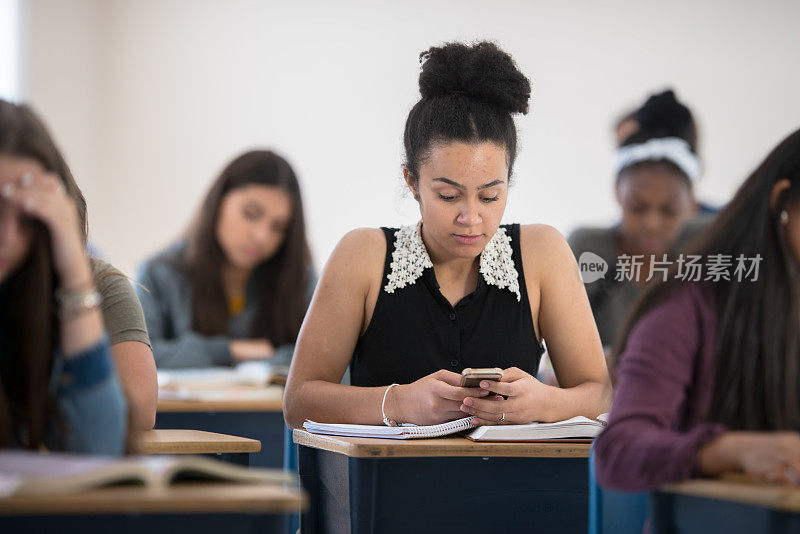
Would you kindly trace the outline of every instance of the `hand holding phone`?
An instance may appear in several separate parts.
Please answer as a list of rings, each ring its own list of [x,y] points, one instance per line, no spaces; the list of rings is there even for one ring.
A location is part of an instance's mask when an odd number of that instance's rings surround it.
[[[500,381],[502,378],[503,372],[501,368],[466,368],[462,371],[461,384],[462,387],[478,387],[482,380]]]

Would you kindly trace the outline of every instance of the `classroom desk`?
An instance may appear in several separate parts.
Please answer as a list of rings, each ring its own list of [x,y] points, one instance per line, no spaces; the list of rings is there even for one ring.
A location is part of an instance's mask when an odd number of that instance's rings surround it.
[[[701,533],[717,532],[750,534],[755,533],[786,534],[800,532],[800,489],[777,485],[738,480],[698,480],[668,485],[652,494],[652,530],[654,534]]]
[[[261,448],[261,442],[253,439],[210,432],[195,430],[158,429],[140,432],[137,438],[138,452],[142,454],[213,454],[225,461],[229,461],[243,465],[249,465],[250,454],[259,452]]]
[[[284,532],[286,515],[306,506],[306,497],[296,489],[264,485],[193,482],[175,485],[168,488],[151,488],[136,486],[117,486],[65,495],[58,495],[0,498],[0,532],[50,532],[84,534],[91,533],[131,534],[145,532],[150,534],[184,532],[195,534],[227,534],[242,533],[255,534]]]
[[[478,532],[553,532],[586,534],[588,514],[588,461],[590,443],[477,443],[460,436],[431,439],[397,440],[342,437],[311,434],[302,430],[294,430],[293,438],[299,449],[299,472],[302,484],[310,499],[310,507],[301,519],[301,531],[305,533]]]
[[[155,429],[171,429],[178,428],[200,430],[250,438],[261,442],[261,451],[250,455],[250,465],[264,467],[281,468],[283,463],[284,423],[282,411],[282,398],[283,388],[278,385],[260,389],[226,388],[205,392],[205,400],[171,400],[159,398],[158,403]]]

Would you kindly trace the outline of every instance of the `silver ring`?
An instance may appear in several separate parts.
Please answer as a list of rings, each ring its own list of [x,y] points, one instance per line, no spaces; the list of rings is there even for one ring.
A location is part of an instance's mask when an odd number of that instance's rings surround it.
[[[501,423],[505,421],[505,413],[502,413],[501,419],[498,421],[501,422]]]

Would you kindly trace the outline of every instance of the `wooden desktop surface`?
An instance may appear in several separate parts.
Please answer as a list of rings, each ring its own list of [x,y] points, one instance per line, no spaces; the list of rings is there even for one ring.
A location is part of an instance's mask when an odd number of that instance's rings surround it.
[[[246,484],[189,482],[165,488],[133,486],[116,486],[64,495],[23,496],[0,498],[0,511],[1,515],[112,513],[261,513],[280,514],[293,512],[306,506],[306,498],[298,489],[278,486]]]
[[[215,388],[207,386],[203,388],[189,388],[176,390],[173,386],[160,390],[157,408],[157,412],[283,412],[283,386],[268,386],[263,388],[243,387],[225,387]]]
[[[775,510],[796,513],[800,513],[800,488],[782,485],[759,482],[740,476],[735,476],[722,479],[695,479],[673,484],[666,485],[659,490],[684,495],[737,502],[744,504],[769,508]]]
[[[261,444],[258,440],[236,436],[196,430],[182,430],[160,429],[140,432],[137,440],[138,452],[145,454],[204,454],[227,453],[254,453],[261,451]]]
[[[315,434],[295,429],[293,433],[294,442],[301,445],[343,454],[350,457],[360,458],[401,457],[526,457],[549,458],[589,458],[591,443],[523,443],[475,442],[460,436],[452,436],[429,439],[412,439],[404,440],[346,437]]]

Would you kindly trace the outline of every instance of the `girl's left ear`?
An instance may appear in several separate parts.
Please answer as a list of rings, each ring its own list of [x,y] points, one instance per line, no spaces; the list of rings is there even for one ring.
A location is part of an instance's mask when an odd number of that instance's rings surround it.
[[[770,196],[770,208],[773,213],[777,213],[778,203],[783,193],[791,187],[791,183],[789,179],[786,178],[778,180],[773,186]]]
[[[406,183],[409,189],[412,193],[413,197],[416,201],[420,200],[419,194],[417,188],[417,183],[414,181],[412,172],[408,169],[408,167],[403,166],[403,176]]]

